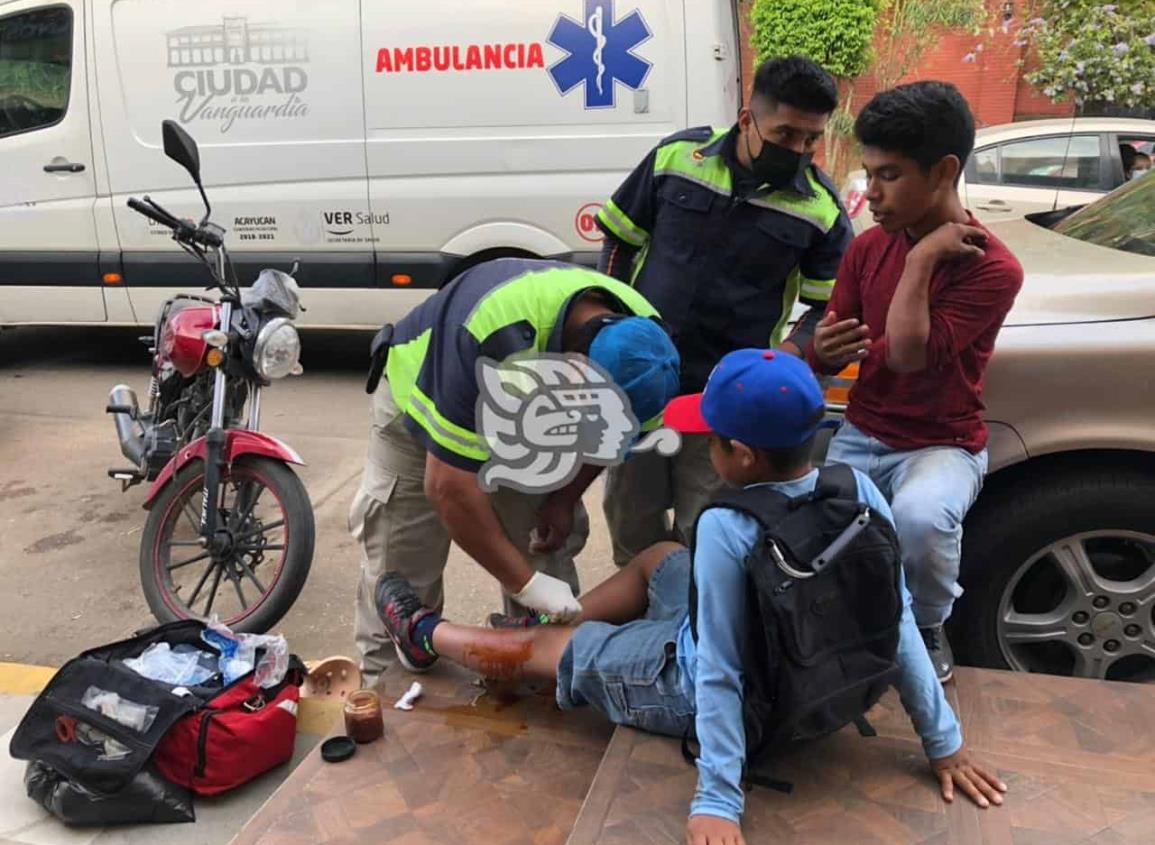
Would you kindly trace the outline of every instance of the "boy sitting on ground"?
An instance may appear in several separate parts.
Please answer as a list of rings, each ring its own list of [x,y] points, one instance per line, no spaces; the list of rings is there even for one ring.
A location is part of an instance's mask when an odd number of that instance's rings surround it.
[[[595,706],[614,722],[676,737],[695,733],[700,745],[698,789],[691,805],[686,836],[691,845],[736,845],[744,842],[738,823],[745,804],[741,784],[746,756],[743,709],[748,559],[761,534],[754,518],[726,507],[706,510],[697,524],[693,568],[687,548],[668,541],[651,547],[582,598],[583,612],[573,626],[542,625],[521,630],[496,630],[452,624],[421,604],[412,588],[396,574],[382,577],[376,591],[379,613],[403,663],[413,669],[426,670],[440,655],[478,672],[509,678],[556,680],[559,707]],[[808,365],[793,356],[748,348],[727,355],[713,372],[703,394],[677,398],[666,411],[665,424],[685,433],[711,434],[711,459],[720,476],[735,487],[765,486],[793,498],[813,492],[819,475],[810,462],[813,440],[824,411],[823,395]],[[957,786],[979,805],[1001,804],[1005,784],[971,759],[912,617],[910,596],[900,578],[902,609],[897,648],[898,689],[948,802]],[[854,471],[859,501],[889,520],[890,510],[881,494],[865,475]],[[692,632],[689,603],[691,571],[697,588],[696,640]]]

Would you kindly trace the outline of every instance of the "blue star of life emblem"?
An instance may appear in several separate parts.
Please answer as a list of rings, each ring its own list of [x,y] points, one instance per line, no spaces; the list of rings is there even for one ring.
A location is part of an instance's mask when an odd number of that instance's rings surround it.
[[[547,41],[570,54],[549,67],[549,73],[563,95],[584,82],[586,109],[611,108],[615,105],[615,81],[635,90],[640,88],[652,65],[631,51],[652,36],[652,32],[637,9],[619,21],[614,18],[614,0],[584,0],[584,14],[582,23],[564,14],[559,17]]]

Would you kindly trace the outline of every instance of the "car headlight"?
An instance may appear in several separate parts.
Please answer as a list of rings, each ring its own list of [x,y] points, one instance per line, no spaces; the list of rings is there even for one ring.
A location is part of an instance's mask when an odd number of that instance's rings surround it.
[[[283,318],[275,318],[266,323],[259,332],[254,346],[253,365],[258,375],[267,380],[279,379],[288,376],[298,365],[301,347],[298,332],[290,320]]]

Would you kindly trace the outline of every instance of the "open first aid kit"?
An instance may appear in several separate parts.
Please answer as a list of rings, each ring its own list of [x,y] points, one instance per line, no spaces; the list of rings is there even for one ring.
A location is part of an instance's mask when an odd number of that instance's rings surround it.
[[[167,624],[129,639],[87,651],[63,665],[32,705],[14,734],[9,751],[14,758],[29,761],[28,794],[68,824],[116,824],[143,820],[141,801],[153,800],[167,810],[153,815],[153,820],[192,821],[187,792],[210,796],[230,790],[292,759],[300,689],[305,669],[281,637],[234,634],[223,626],[190,620]]]

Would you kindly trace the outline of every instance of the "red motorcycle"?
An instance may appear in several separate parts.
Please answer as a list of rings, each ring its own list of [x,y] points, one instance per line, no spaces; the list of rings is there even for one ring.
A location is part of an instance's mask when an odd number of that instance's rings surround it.
[[[283,617],[301,592],[312,562],[315,534],[313,510],[307,491],[290,466],[304,464],[297,452],[279,440],[259,432],[261,391],[273,381],[299,372],[300,339],[293,323],[300,309],[299,289],[291,274],[266,269],[243,294],[231,273],[223,229],[210,221],[211,208],[201,183],[199,153],[194,140],[175,122],[162,123],[165,154],[187,170],[200,191],[207,212],[198,224],[177,218],[148,197],[128,200],[129,208],[172,230],[174,241],[208,268],[218,298],[182,294],[163,304],[152,336],[144,338],[154,358],[146,411],[140,411],[135,391],[123,384],[112,388],[107,411],[113,415],[121,449],[133,467],[108,471],[125,489],[145,481],[153,482],[143,506],[149,511],[142,537],[140,563],[142,587],[153,615],[162,622],[216,616],[235,631],[264,633]]]

